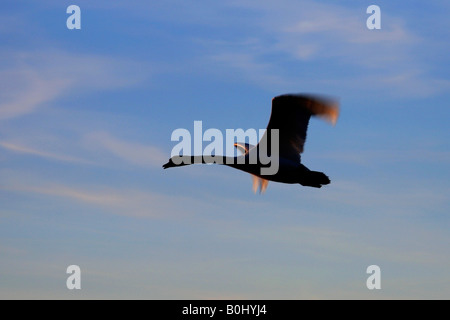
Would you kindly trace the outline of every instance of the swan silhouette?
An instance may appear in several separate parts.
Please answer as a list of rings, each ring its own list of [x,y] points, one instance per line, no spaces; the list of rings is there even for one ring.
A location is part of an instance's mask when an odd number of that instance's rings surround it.
[[[301,163],[300,153],[303,153],[309,121],[312,115],[321,117],[334,125],[339,115],[339,103],[335,100],[318,95],[298,94],[285,94],[273,98],[271,116],[265,133],[257,145],[253,146],[247,143],[235,143],[234,146],[243,154],[236,157],[216,156],[212,157],[202,156],[173,156],[163,167],[164,169],[198,163],[216,163],[226,165],[250,173],[253,179],[253,190],[262,192],[266,190],[269,181],[293,184],[298,183],[304,186],[319,188],[330,183],[330,179],[323,172],[313,171],[309,169]],[[277,157],[278,163],[278,170],[273,174],[262,174],[262,168],[267,168],[268,164],[259,160],[263,150],[271,150],[272,143],[278,143],[278,154],[268,153],[266,156]],[[256,158],[258,161],[249,161]],[[277,129],[275,135],[273,129]]]

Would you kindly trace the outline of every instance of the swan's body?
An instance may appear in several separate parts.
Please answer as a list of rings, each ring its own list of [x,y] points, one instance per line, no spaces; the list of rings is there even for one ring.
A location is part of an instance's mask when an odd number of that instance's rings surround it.
[[[318,96],[294,94],[285,94],[272,99],[272,112],[266,132],[257,146],[241,143],[234,144],[244,155],[236,157],[224,157],[181,156],[173,157],[163,167],[163,169],[197,163],[211,163],[220,159],[219,163],[250,173],[253,177],[253,188],[255,192],[259,188],[262,192],[266,189],[269,180],[284,183],[300,183],[301,185],[319,188],[323,185],[329,184],[330,180],[324,173],[310,170],[301,163],[300,155],[303,151],[309,119],[313,115],[321,116],[335,125],[339,112],[339,108],[336,102]],[[271,129],[278,129],[278,171],[274,174],[266,175],[261,175],[261,168],[268,167],[259,161],[259,156],[261,152],[261,146],[266,146],[266,150],[272,150],[270,146],[277,141],[272,141],[273,137]],[[258,159],[256,163],[250,159]]]

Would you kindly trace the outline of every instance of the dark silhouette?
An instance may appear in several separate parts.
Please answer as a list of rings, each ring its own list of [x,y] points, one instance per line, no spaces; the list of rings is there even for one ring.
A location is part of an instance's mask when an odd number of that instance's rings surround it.
[[[253,188],[255,193],[259,185],[260,192],[265,190],[269,180],[284,183],[298,183],[302,185],[319,188],[330,183],[329,179],[324,173],[310,170],[301,163],[300,155],[303,151],[306,138],[309,120],[311,116],[319,116],[335,124],[339,114],[339,104],[335,101],[321,96],[298,94],[286,94],[272,98],[272,111],[266,132],[256,147],[245,143],[236,143],[235,146],[244,154],[237,157],[215,156],[180,156],[172,157],[163,167],[164,169],[197,163],[214,163],[222,164],[253,174]],[[266,161],[260,161],[263,155],[267,157],[277,157],[278,163],[278,170],[275,174],[265,175],[261,174],[261,169],[271,167]],[[271,154],[272,144],[278,142],[279,149],[278,154]],[[271,129],[278,129],[278,141],[276,141],[276,134],[272,133]]]

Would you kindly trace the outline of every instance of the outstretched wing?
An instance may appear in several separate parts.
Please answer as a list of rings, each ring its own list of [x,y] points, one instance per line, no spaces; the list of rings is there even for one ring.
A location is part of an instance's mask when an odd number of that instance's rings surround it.
[[[300,162],[300,155],[303,151],[306,138],[308,125],[310,117],[314,115],[321,117],[335,125],[339,114],[339,106],[337,101],[317,95],[291,94],[284,94],[276,97],[272,99],[272,110],[270,119],[266,131],[258,145],[259,146],[264,142],[270,156],[271,144],[276,142],[271,133],[271,129],[278,129],[279,156],[296,162]]]

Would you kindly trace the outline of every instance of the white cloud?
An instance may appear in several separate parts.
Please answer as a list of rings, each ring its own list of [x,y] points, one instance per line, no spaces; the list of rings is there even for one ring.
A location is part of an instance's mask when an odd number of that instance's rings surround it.
[[[306,1],[299,2],[289,1],[271,2],[267,1],[227,3],[232,7],[249,10],[253,12],[249,21],[242,21],[242,33],[236,37],[235,42],[211,40],[209,44],[204,40],[204,45],[210,53],[209,58],[216,62],[214,70],[220,70],[216,66],[224,65],[226,72],[239,81],[245,81],[274,90],[296,88],[327,88],[334,91],[363,90],[365,94],[372,92],[378,94],[382,93],[394,96],[429,96],[450,89],[450,82],[429,73],[432,62],[421,59],[419,53],[433,40],[421,38],[409,30],[407,17],[402,17],[383,11],[382,30],[368,30],[365,23],[368,16],[363,5],[350,7],[338,4],[329,4]],[[247,30],[258,29],[250,35]],[[297,74],[291,70],[298,70]]]
[[[13,177],[9,179],[4,175],[7,181],[0,185],[0,190],[12,192],[18,192],[22,194],[26,197],[32,195],[42,195],[52,198],[56,204],[58,198],[74,203],[78,206],[88,206],[101,209],[104,212],[118,215],[145,218],[170,219],[176,217],[182,217],[195,214],[194,210],[190,210],[187,208],[198,208],[200,204],[195,200],[185,197],[165,195],[152,192],[148,192],[137,189],[120,189],[108,187],[76,187],[61,183],[41,182],[34,181],[29,179],[26,185],[18,181]]]
[[[6,50],[1,54],[0,77],[1,98],[0,109],[0,120],[8,119],[25,115],[33,112],[38,108],[43,106],[66,94],[72,94],[93,90],[103,90],[123,87],[135,84],[145,78],[148,74],[145,67],[134,62],[97,55],[75,54],[58,50],[36,51],[12,51]]]
[[[441,255],[441,246],[434,248],[436,250],[430,251],[428,239],[433,238],[432,231],[418,228],[412,225],[410,226],[421,238],[411,238],[395,239],[398,237],[402,237],[402,233],[395,235],[391,235],[391,240],[395,240],[400,243],[395,247],[389,247],[382,241],[373,241],[371,235],[364,237],[356,230],[345,230],[336,231],[336,228],[295,225],[287,226],[278,227],[275,233],[273,228],[267,229],[247,230],[246,234],[241,236],[248,241],[254,241],[258,239],[270,240],[271,243],[280,243],[284,246],[292,247],[291,250],[303,252],[321,259],[334,261],[335,263],[344,261],[350,257],[362,260],[366,258],[378,261],[386,261],[400,263],[407,263],[425,265],[434,265],[439,266],[450,262],[449,258]],[[378,223],[373,222],[374,227],[378,227]],[[399,247],[404,247],[400,253]],[[303,246],[296,246],[299,242]],[[354,241],[359,238],[358,242]],[[444,236],[441,240],[445,240]]]
[[[21,69],[0,71],[0,86],[2,89],[1,97],[3,101],[0,105],[0,120],[17,117],[32,112],[38,107],[58,97],[69,85],[67,79],[61,79],[61,80],[43,77],[37,70],[23,68]]]
[[[59,154],[40,150],[19,144],[10,142],[0,141],[0,147],[15,152],[45,158],[51,160],[61,161],[68,162],[86,164],[93,164],[93,162],[83,159],[63,154]]]
[[[117,138],[106,132],[97,132],[95,133],[87,134],[84,138],[85,144],[90,148],[99,150],[103,150],[129,163],[140,166],[147,167],[152,166],[161,167],[168,159],[169,156],[156,147]]]
[[[80,141],[68,141],[66,137],[63,141],[59,137],[45,136],[45,139],[35,139],[28,137],[24,137],[10,141],[0,140],[0,148],[16,153],[24,155],[38,157],[52,161],[57,161],[75,164],[83,164],[99,166],[105,166],[105,160],[112,156],[120,159],[126,163],[146,168],[151,167],[161,168],[164,163],[168,160],[169,156],[158,148],[153,146],[132,141],[117,138],[106,132],[93,132],[95,133],[85,134]],[[50,147],[57,151],[47,151]],[[82,154],[82,157],[74,155],[72,154]],[[102,154],[104,158],[98,156]],[[33,147],[28,146],[33,144]]]
[[[262,61],[255,54],[251,53],[241,52],[237,53],[233,52],[228,52],[226,53],[218,53],[210,56],[209,59],[213,63],[225,64],[232,70],[231,74],[234,74],[234,70],[239,70],[239,76],[251,81],[252,82],[265,87],[271,87],[276,86],[280,87],[287,86],[290,80],[285,79],[280,75],[273,71],[273,67],[270,63]]]
[[[419,162],[420,163],[428,163],[431,165],[438,163],[450,162],[450,151],[428,149],[420,146],[415,146],[411,149],[406,149],[402,150],[385,148],[387,149],[366,150],[362,151],[349,150],[329,152],[323,151],[320,153],[309,154],[307,159],[325,159],[331,162],[340,162],[350,164],[354,164],[362,166],[370,166],[376,164],[395,164]]]

